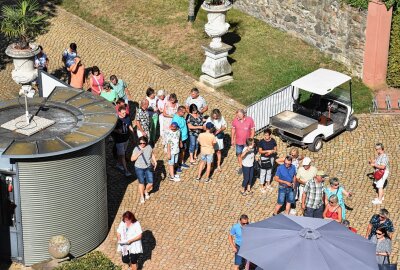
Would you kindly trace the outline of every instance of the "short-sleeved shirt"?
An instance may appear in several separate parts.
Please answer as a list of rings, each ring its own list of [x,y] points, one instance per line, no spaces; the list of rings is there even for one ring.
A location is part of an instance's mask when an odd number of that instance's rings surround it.
[[[65,60],[65,64],[67,68],[74,64],[74,60],[77,56],[77,52],[71,52],[67,49],[65,49],[63,53],[63,57]]]
[[[135,167],[142,169],[145,169],[150,167],[151,165],[151,159],[153,150],[151,146],[150,145],[146,145],[146,147],[142,149],[140,149],[144,152],[139,156],[135,162]],[[135,147],[133,151],[132,155],[139,153],[139,147]]]
[[[198,110],[200,111],[204,110],[202,109],[207,106],[207,104],[205,100],[202,96],[199,96],[195,99],[193,99],[190,95],[186,100],[185,105],[187,106],[191,106],[189,105],[194,104],[196,105]]]
[[[392,233],[394,232],[394,227],[392,222],[390,219],[386,219],[383,223],[380,223],[380,219],[379,214],[374,214],[376,215],[373,215],[370,221],[370,223],[372,226],[372,228],[369,236],[368,237],[370,240],[372,236],[376,234],[376,230],[380,227],[384,227],[387,231],[387,232]]]
[[[185,118],[180,116],[176,114],[175,113],[172,119],[172,122],[174,122],[178,123],[179,128],[181,132],[181,140],[184,141],[188,139],[188,129],[187,124]]]
[[[305,181],[306,182],[310,181],[311,180],[316,176],[317,172],[317,168],[311,165],[307,171],[304,167],[300,167],[297,171],[297,173],[296,177]]]
[[[142,229],[140,223],[137,221],[129,226],[128,228],[125,223],[121,221],[117,229],[117,231],[121,236],[121,242],[126,242],[126,241],[134,238],[142,234]],[[131,252],[129,253],[136,254],[143,253],[143,250],[141,240],[136,240],[138,241],[133,242],[129,245],[126,245],[122,246],[118,244],[117,251],[120,251],[124,253],[124,248],[125,250]]]
[[[141,125],[146,134],[150,134],[150,119],[148,111],[144,110],[141,108],[139,108],[136,113],[136,115],[135,119],[140,122]]]
[[[168,130],[164,133],[165,143],[166,141],[165,148],[166,153],[168,149],[168,145],[170,145],[171,153],[171,155],[174,155],[179,153],[180,151],[179,145],[180,139],[180,130],[172,131],[173,130]]]
[[[216,138],[214,134],[208,132],[204,132],[204,133],[199,134],[198,140],[201,147],[201,153],[202,155],[206,155],[213,154],[214,152],[214,145],[216,142]]]
[[[280,180],[283,180],[291,183],[293,182],[293,178],[296,174],[296,169],[293,165],[289,165],[291,166],[287,168],[284,163],[283,165],[279,165],[276,172],[276,176],[278,176]],[[283,184],[279,184],[280,186],[287,187],[287,185]]]
[[[230,235],[234,236],[234,241],[236,245],[241,246],[242,240],[242,231],[243,229],[241,224],[239,223],[237,223],[233,225],[230,231]]]
[[[255,128],[254,120],[250,117],[246,116],[242,121],[239,121],[236,117],[234,120],[232,124],[232,128],[234,128],[236,132],[236,144],[239,145],[245,145],[246,143],[246,139],[248,139],[249,138],[251,134],[251,130]]]
[[[117,129],[121,130],[122,134],[119,133],[115,133],[115,143],[123,143],[129,140],[129,126],[131,125],[131,121],[128,115],[123,118],[118,118],[115,129]]]
[[[324,184],[323,182],[319,183],[313,179],[306,183],[304,188],[304,192],[306,195],[306,207],[308,208],[317,209],[323,205]]]
[[[148,97],[146,98],[149,102],[148,110],[149,114],[149,117],[152,117],[157,109],[157,104],[158,98],[156,95],[156,97],[152,99]]]
[[[380,155],[376,158],[375,163],[377,165],[385,165],[385,169],[389,171],[389,159],[386,153],[384,153]],[[378,170],[377,168],[376,170]]]
[[[272,138],[268,141],[267,141],[264,139],[261,140],[259,144],[259,148],[262,148],[262,150],[274,150],[275,146],[276,148],[277,146],[275,139]],[[262,156],[264,157],[268,157],[272,155],[263,154]]]
[[[220,119],[213,119],[212,117],[208,117],[206,123],[207,123],[211,122],[210,123],[214,124],[216,130],[218,130],[222,128],[223,127],[227,128],[227,123],[222,115]]]
[[[200,114],[197,118],[193,116],[190,114],[188,114],[186,118],[188,124],[190,124],[193,126],[203,126],[203,118]],[[203,131],[200,129],[189,129],[189,135],[193,136],[197,136]]]
[[[247,152],[245,156],[243,157],[242,162],[242,166],[247,167],[253,167],[254,163],[255,154],[254,150],[255,150],[253,147],[252,151]],[[244,146],[243,152],[244,152],[248,149],[247,145],[245,148]]]
[[[125,98],[126,96],[126,94],[125,89],[127,88],[127,84],[123,81],[124,80],[118,79],[118,81],[116,85],[114,85],[111,81],[110,84],[116,93],[119,99],[120,98]]]
[[[100,96],[111,102],[113,102],[117,99],[117,95],[115,91],[113,90],[109,90],[111,91],[106,92],[108,91],[102,91],[100,95]]]
[[[392,250],[392,243],[390,239],[389,238],[385,238],[379,242],[375,234],[373,237],[372,235],[371,242],[375,244],[376,244],[376,252],[379,253],[388,253],[390,254]],[[377,255],[376,257],[378,265],[379,264],[383,264],[383,263],[387,264],[388,262],[387,256],[381,256]]]
[[[47,55],[45,53],[41,53],[43,54],[39,57],[38,55],[35,55],[34,60],[35,65],[36,65],[40,68],[44,68],[46,65],[47,59]]]

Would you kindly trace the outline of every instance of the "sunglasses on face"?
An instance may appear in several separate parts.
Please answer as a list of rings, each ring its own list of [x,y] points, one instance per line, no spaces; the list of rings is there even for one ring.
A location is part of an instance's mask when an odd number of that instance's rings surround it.
[[[376,235],[383,235],[383,233],[376,232]]]
[[[244,225],[248,225],[249,223],[250,222],[247,222],[243,223],[240,224]]]
[[[147,144],[145,143],[147,142],[141,142],[138,144],[143,145]]]
[[[339,186],[339,184],[333,184],[330,186]]]

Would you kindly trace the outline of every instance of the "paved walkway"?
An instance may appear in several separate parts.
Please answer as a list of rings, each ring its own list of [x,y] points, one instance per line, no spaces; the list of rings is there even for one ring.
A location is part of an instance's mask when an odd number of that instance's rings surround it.
[[[243,197],[239,195],[241,178],[235,174],[236,163],[233,150],[229,149],[223,164],[223,173],[214,173],[212,182],[207,184],[193,181],[198,168],[191,168],[182,174],[183,181],[179,183],[162,180],[158,189],[144,205],[138,205],[137,182],[134,178],[128,179],[113,168],[115,164],[109,152],[108,166],[109,210],[111,227],[109,235],[98,249],[104,252],[116,263],[120,263],[120,258],[116,251],[116,238],[115,231],[123,211],[130,210],[135,213],[146,231],[144,244],[147,251],[147,260],[144,265],[144,269],[228,269],[232,266],[233,255],[227,241],[228,230],[242,212],[248,214],[253,222],[258,221],[271,216],[276,200],[276,190],[262,195],[257,189],[253,196]],[[114,74],[128,82],[130,91],[136,101],[143,97],[146,88],[150,85],[158,89],[163,88],[170,92],[175,92],[181,102],[196,82],[174,69],[163,66],[154,58],[146,55],[74,16],[60,9],[57,17],[52,19],[50,31],[39,38],[38,42],[44,47],[50,58],[50,72],[61,68],[60,53],[71,42],[76,42],[83,62],[87,66],[98,65],[107,76]],[[389,210],[393,221],[398,225],[400,215],[398,210],[399,170],[398,163],[400,156],[398,139],[400,135],[400,118],[392,116],[379,116],[359,115],[360,124],[357,130],[351,133],[346,132],[327,143],[319,153],[310,153],[305,150],[301,152],[315,160],[316,166],[327,171],[330,175],[339,177],[347,189],[355,193],[354,198],[346,202],[355,209],[348,212],[348,218],[361,234],[365,232],[370,216],[381,207],[371,205],[371,199],[376,197],[371,181],[365,176],[370,170],[366,161],[374,156],[374,143],[380,141],[384,143],[391,160],[391,175],[383,206]],[[219,108],[228,120],[232,120],[234,112],[240,105],[217,93],[202,89],[201,93],[208,100],[210,109]],[[8,66],[0,74],[0,94],[2,98],[14,97],[19,89],[11,80],[10,71],[12,67]],[[289,150],[285,144],[278,140],[278,148],[281,155],[286,154]],[[162,163],[165,158],[159,145],[156,150],[158,160]],[[396,237],[394,252],[396,258],[398,253],[398,242]]]

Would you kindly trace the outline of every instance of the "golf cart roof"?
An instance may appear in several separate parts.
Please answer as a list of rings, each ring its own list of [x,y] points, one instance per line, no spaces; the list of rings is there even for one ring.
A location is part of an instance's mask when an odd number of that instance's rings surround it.
[[[352,79],[351,77],[336,71],[321,68],[308,74],[293,82],[291,85],[298,88],[302,89],[306,91],[320,95],[325,95],[332,91],[335,88]]]

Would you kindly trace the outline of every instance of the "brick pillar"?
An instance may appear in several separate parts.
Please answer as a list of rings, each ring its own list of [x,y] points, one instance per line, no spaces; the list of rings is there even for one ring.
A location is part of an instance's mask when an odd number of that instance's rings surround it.
[[[386,85],[386,81],[390,35],[392,15],[392,7],[388,11],[384,4],[378,0],[369,1],[368,11],[366,33],[366,42],[364,54],[363,77],[363,82],[370,87],[374,89],[380,88]]]

